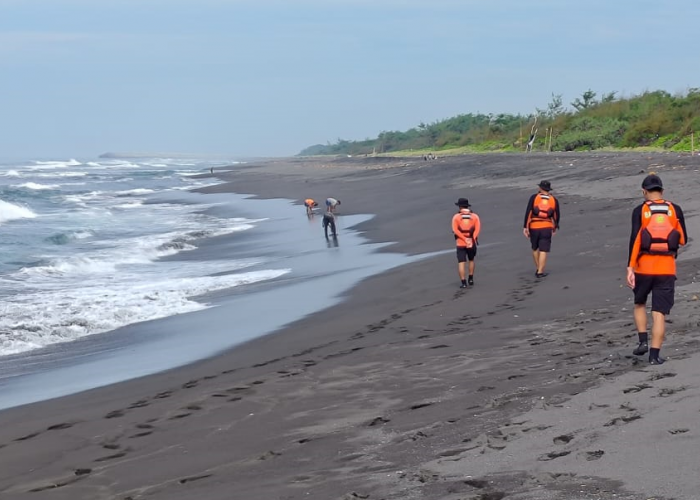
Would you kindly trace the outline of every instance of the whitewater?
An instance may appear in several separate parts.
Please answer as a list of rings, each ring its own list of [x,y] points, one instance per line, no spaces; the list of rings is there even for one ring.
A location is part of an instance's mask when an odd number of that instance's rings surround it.
[[[290,271],[260,258],[218,258],[188,261],[187,266],[172,258],[195,249],[206,239],[242,234],[266,221],[236,214],[236,209],[222,210],[227,202],[220,199],[214,202],[203,195],[190,194],[191,190],[217,183],[217,179],[201,177],[212,167],[235,166],[235,161],[212,161],[159,158],[138,160],[97,160],[83,161],[76,159],[18,162],[0,165],[0,358],[111,331],[130,324],[206,309],[211,304],[194,298],[210,293],[278,278]]]

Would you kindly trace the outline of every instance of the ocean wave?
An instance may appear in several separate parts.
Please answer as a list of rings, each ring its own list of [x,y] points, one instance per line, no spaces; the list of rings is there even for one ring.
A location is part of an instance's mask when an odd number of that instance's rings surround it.
[[[35,218],[36,214],[29,209],[25,207],[17,205],[0,200],[0,223],[12,220],[20,219]]]
[[[134,189],[122,191],[118,191],[116,194],[120,196],[136,195],[140,195],[153,193],[156,191],[152,189],[140,188],[136,188]]]
[[[60,186],[56,184],[51,184],[47,185],[38,183],[31,182],[27,182],[16,186],[18,187],[30,189],[35,190],[51,190],[58,189]]]
[[[127,203],[116,205],[115,208],[127,209],[144,207],[143,202],[144,201],[139,200],[135,200],[135,201]]]
[[[73,231],[58,233],[51,236],[45,238],[45,241],[58,245],[63,245],[69,243],[73,241],[86,239],[95,236],[93,231],[86,230],[84,231]]]
[[[83,164],[75,159],[71,159],[67,161],[34,161],[35,165],[40,166],[43,168],[61,168],[71,166],[79,166]]]
[[[34,174],[38,177],[46,178],[67,177],[84,177],[88,175],[86,172],[74,171],[69,171],[67,172],[60,172],[44,173]]]
[[[248,219],[232,219],[229,225],[223,227],[182,232],[176,232],[132,238],[128,238],[112,242],[116,247],[92,251],[90,254],[76,255],[50,260],[37,266],[24,267],[19,270],[20,275],[30,279],[35,278],[78,276],[93,277],[99,275],[113,274],[125,266],[147,264],[154,262],[163,257],[171,256],[184,251],[190,251],[197,248],[193,243],[197,240],[248,230],[254,227],[253,221],[243,222]],[[55,244],[65,244],[71,241],[60,236],[55,235],[49,238],[56,238]]]
[[[92,200],[99,198],[103,195],[103,191],[91,191],[91,192],[80,194],[75,194],[67,195],[63,198],[67,201],[83,205],[85,201]]]
[[[135,286],[125,283],[106,289],[102,287],[73,288],[69,290],[51,291],[13,297],[2,304],[0,318],[0,355],[14,354],[113,330],[130,324],[162,318],[208,308],[209,304],[194,302],[191,298],[248,284],[271,280],[288,273],[290,269],[269,270],[182,279],[170,279],[145,283]]]

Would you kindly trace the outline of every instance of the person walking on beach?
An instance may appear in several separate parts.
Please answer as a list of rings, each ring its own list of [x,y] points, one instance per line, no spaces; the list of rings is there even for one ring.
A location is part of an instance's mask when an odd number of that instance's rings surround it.
[[[633,354],[640,356],[649,352],[649,364],[662,364],[665,360],[659,355],[665,335],[665,319],[674,304],[677,250],[688,241],[684,217],[681,207],[663,198],[663,184],[659,176],[650,173],[642,182],[642,190],[645,201],[633,210],[627,273],[627,283],[634,293],[634,319],[638,334],[639,345],[634,349]],[[646,302],[651,292],[652,336],[650,349],[648,340]]]
[[[558,202],[551,193],[552,188],[550,181],[544,180],[538,184],[538,192],[530,197],[525,213],[523,233],[530,241],[536,268],[535,277],[540,278],[547,276],[545,269],[548,254],[551,249],[552,237],[559,228],[560,220],[560,210]]]
[[[304,201],[304,204],[306,208],[307,215],[312,215],[313,211],[314,208],[318,207],[318,203],[313,200],[313,199],[309,198]]]
[[[478,237],[481,229],[479,216],[471,210],[469,202],[466,198],[460,198],[455,204],[459,209],[458,213],[453,216],[452,221],[452,229],[456,243],[457,248],[458,272],[461,282],[460,288],[467,288],[467,284],[473,287],[474,283],[475,259],[477,251]],[[466,264],[467,260],[469,269],[468,280],[466,274]]]
[[[337,206],[341,204],[340,200],[338,200],[334,198],[327,198],[326,201],[327,212],[334,213],[335,211]]]

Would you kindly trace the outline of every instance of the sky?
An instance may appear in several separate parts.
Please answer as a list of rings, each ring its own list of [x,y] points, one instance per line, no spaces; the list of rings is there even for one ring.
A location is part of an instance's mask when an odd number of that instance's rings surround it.
[[[403,130],[465,113],[533,113],[536,107],[545,108],[553,94],[561,94],[567,104],[590,88],[600,94],[615,91],[627,97],[650,89],[678,93],[700,85],[696,34],[700,3],[696,0],[529,0],[0,0],[0,158],[14,159],[93,157],[107,151],[241,156],[292,156],[309,145],[376,137],[382,131]]]

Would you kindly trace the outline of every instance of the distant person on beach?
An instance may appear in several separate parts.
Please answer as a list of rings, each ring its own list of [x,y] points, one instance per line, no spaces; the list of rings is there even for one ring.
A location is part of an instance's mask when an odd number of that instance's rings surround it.
[[[329,237],[328,233],[330,228],[332,238],[337,238],[336,224],[335,220],[335,216],[330,212],[326,212],[323,217],[322,225],[324,229],[325,237],[328,241]]]
[[[318,207],[318,203],[312,199],[310,198],[309,198],[304,201],[304,204],[306,208],[307,215],[311,215],[313,213],[313,209],[317,207]]]
[[[341,205],[341,201],[334,198],[327,198],[326,201],[326,207],[328,212],[333,213],[335,212],[337,206]]]
[[[634,293],[634,317],[639,343],[632,353],[639,356],[649,353],[649,364],[662,364],[665,360],[659,355],[665,335],[665,319],[674,304],[677,250],[688,241],[684,217],[681,207],[663,198],[663,184],[659,176],[650,173],[642,182],[642,190],[645,201],[633,210],[627,273],[627,283]],[[651,292],[652,330],[651,349],[648,340],[646,302]]]
[[[474,283],[475,259],[477,251],[478,239],[480,232],[480,220],[477,214],[471,211],[469,201],[465,198],[460,198],[455,204],[459,209],[458,213],[453,216],[452,221],[452,229],[456,243],[457,249],[458,271],[461,282],[460,288],[467,288],[467,284],[473,287]],[[469,270],[468,281],[466,274],[466,262],[469,261]]]
[[[558,202],[551,193],[552,188],[550,181],[544,180],[538,184],[538,192],[530,197],[525,213],[523,234],[530,239],[536,269],[535,276],[540,279],[548,275],[545,270],[547,256],[551,249],[552,237],[559,228],[560,220],[560,210]]]

